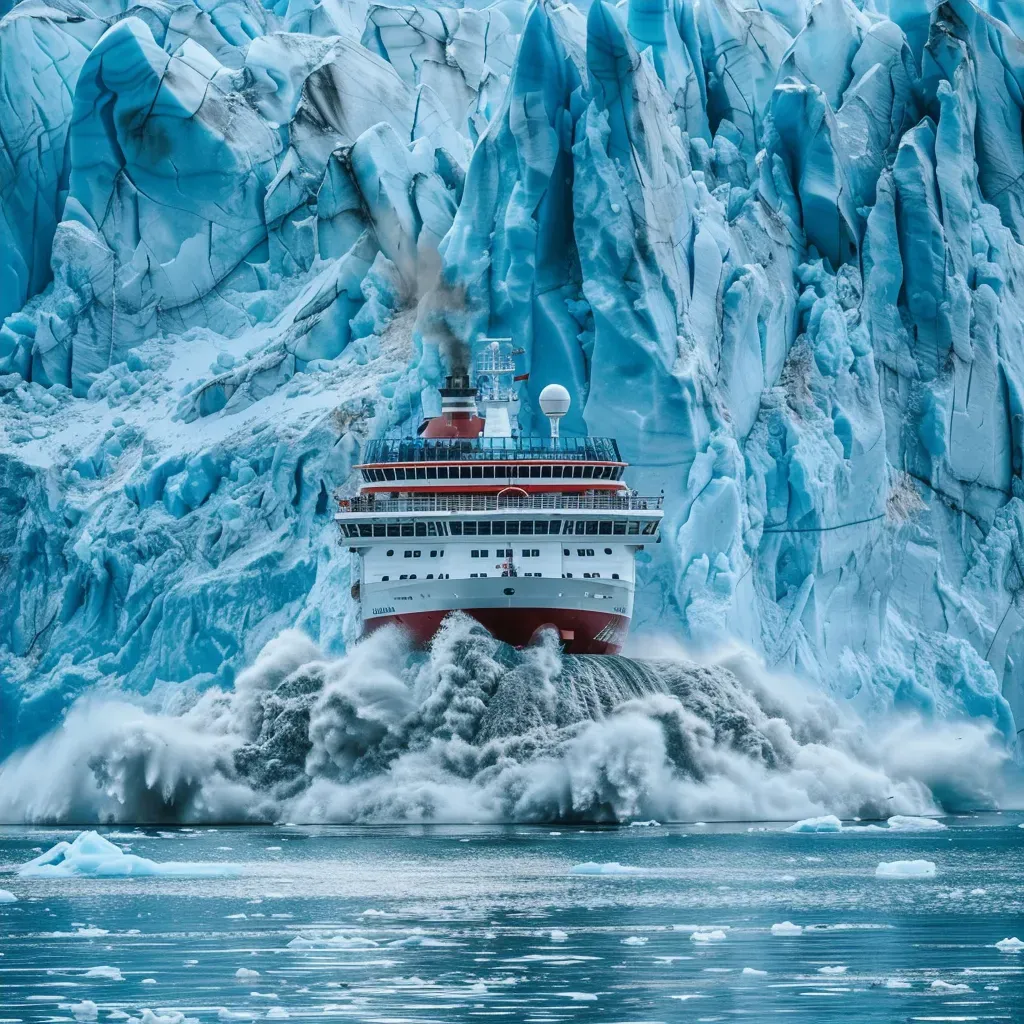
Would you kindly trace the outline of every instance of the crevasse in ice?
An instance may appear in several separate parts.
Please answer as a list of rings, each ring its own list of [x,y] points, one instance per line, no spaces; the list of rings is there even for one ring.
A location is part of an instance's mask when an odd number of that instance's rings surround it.
[[[902,710],[990,719],[1010,742],[1024,713],[1024,507],[1021,496],[1024,365],[1024,179],[1021,175],[1024,19],[1010,0],[624,0],[619,5],[477,0],[462,6],[353,0],[147,0],[129,7],[106,0],[0,0],[0,428],[0,755],[48,730],[78,695],[95,687],[156,694],[170,708],[182,693],[231,680],[272,635],[296,623],[330,652],[355,638],[348,560],[330,522],[335,488],[351,488],[361,443],[386,429],[414,427],[440,376],[444,339],[513,334],[523,349],[525,423],[541,429],[535,397],[553,379],[568,385],[575,401],[564,430],[617,436],[639,491],[666,492],[664,542],[643,552],[635,634],[668,633],[699,649],[734,637],[871,714]]]

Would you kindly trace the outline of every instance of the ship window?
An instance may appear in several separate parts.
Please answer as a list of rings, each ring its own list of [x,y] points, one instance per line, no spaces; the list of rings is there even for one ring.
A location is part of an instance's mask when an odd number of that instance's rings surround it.
[[[600,528],[599,532],[604,535],[608,535],[612,533],[612,523],[609,521],[602,521],[600,524]]]
[[[472,550],[471,551],[471,557],[475,558],[479,557],[479,551],[478,549],[474,549]]]
[[[590,535],[592,534],[596,534],[598,530],[598,523],[595,521],[588,521],[586,524],[586,534]]]
[[[370,524],[361,524],[359,528],[359,532],[361,536],[367,537],[372,536],[372,530]]]
[[[514,588],[506,587],[503,592],[507,596],[512,596],[515,592]]]
[[[484,466],[483,469],[483,478],[489,479],[493,479],[495,476],[495,466]]]
[[[426,479],[426,471],[424,467],[420,467],[415,470],[416,479],[422,480]]]
[[[409,578],[411,579],[409,580],[413,580],[417,579],[417,575],[415,574],[410,574]]]
[[[524,557],[530,557],[530,549],[522,549],[521,556]]]
[[[613,573],[612,575],[612,579],[620,579],[620,575],[617,573]]]
[[[488,558],[489,556],[489,549],[481,549],[480,556],[480,557],[484,558]]]
[[[531,478],[540,478],[540,467],[535,465],[535,466],[530,467],[530,474]]]
[[[435,550],[431,550],[430,553],[430,557],[432,557],[432,558],[437,556],[437,551]]]
[[[620,535],[625,533],[625,523],[621,521],[615,521],[613,529],[613,533]]]
[[[643,532],[646,534],[653,534],[656,529],[656,523],[650,522],[645,524]]]
[[[398,578],[401,580],[405,580],[409,579],[407,574],[403,574]]]
[[[395,473],[393,469],[384,469],[384,475],[386,480],[395,480]]]
[[[533,521],[525,521],[520,524],[520,535],[532,535],[533,531]]]
[[[390,549],[386,551],[386,556],[390,557],[394,555],[394,549]]]
[[[437,468],[437,479],[448,479],[448,467],[442,466]]]
[[[582,478],[582,473],[583,467],[579,466],[573,466],[572,469],[572,476],[575,478]]]
[[[438,529],[438,524],[432,521],[427,523],[427,535],[432,537],[437,535]]]
[[[439,549],[438,555],[439,557],[443,557],[445,553],[444,549]]]
[[[586,555],[589,557],[593,557],[595,553],[594,549],[586,549]]]
[[[414,550],[414,554],[413,552],[414,557],[421,557],[421,550]]]
[[[564,547],[563,551],[563,555],[565,556],[569,556],[570,554],[570,549]]]
[[[550,478],[552,474],[552,467],[548,465],[541,467],[541,477],[546,478]]]
[[[480,578],[487,578],[488,573],[481,573],[479,574]]]
[[[570,573],[565,574],[566,578],[573,578],[573,573],[570,572]]]
[[[426,536],[426,523],[421,521],[415,524],[415,536]]]
[[[386,528],[386,535],[389,537],[395,537],[399,536],[399,528],[397,524],[388,524]]]
[[[552,467],[552,476],[559,479],[562,475],[562,468],[559,464]]]
[[[591,578],[592,573],[584,572],[583,577],[588,579]]]
[[[491,529],[492,535],[499,536],[504,535],[506,531],[504,522],[493,522]]]
[[[479,578],[479,574],[477,573],[471,573],[469,578]]]
[[[593,478],[593,467],[589,466],[584,466],[582,474],[584,478]]]
[[[583,534],[585,530],[585,526],[584,522],[580,521],[576,521],[576,526],[575,530],[576,534]]]
[[[412,556],[412,551],[407,549],[404,553],[404,557],[409,558],[413,557]]]
[[[483,521],[478,524],[478,535],[491,535],[491,523],[488,521]]]
[[[639,533],[639,529],[640,523],[631,520],[628,524],[628,534],[634,535]]]
[[[383,524],[375,524],[373,528],[373,537],[384,537],[386,528]]]
[[[612,554],[612,549],[608,547],[604,548],[604,552],[607,556]]]
[[[414,524],[410,523],[401,525],[401,535],[404,537],[410,537],[414,535]]]
[[[472,478],[477,479],[481,479],[483,474],[482,473],[482,467],[478,466],[472,466]]]
[[[534,534],[548,534],[548,523],[545,521],[538,521],[534,523]]]
[[[477,522],[465,522],[463,525],[463,535],[476,535],[477,531]]]
[[[518,535],[519,531],[519,523],[516,521],[511,521],[506,524],[506,533],[509,535]]]
[[[461,536],[462,532],[462,523],[458,522],[451,522],[449,525],[449,533],[453,536]]]
[[[592,578],[600,578],[601,575],[600,572],[595,572],[592,574]]]
[[[389,575],[383,575],[381,578],[382,582],[386,582],[390,579]]]
[[[437,471],[436,467],[426,467],[426,478],[433,480],[437,478]]]
[[[426,579],[434,579],[434,574],[432,573],[428,574],[427,573]]]
[[[585,549],[577,549],[577,555],[580,557],[584,557],[586,553]]]

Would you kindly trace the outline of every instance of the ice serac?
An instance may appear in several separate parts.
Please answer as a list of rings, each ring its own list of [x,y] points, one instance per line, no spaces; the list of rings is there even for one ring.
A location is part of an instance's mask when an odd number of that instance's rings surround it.
[[[638,553],[637,646],[665,632],[700,650],[737,637],[777,669],[794,670],[870,716],[981,719],[1013,750],[1024,713],[1024,368],[1022,132],[1024,54],[1022,14],[1009,0],[629,0],[625,3],[396,3],[360,0],[97,3],[21,1],[0,22],[0,543],[0,753],[44,735],[82,695],[123,693],[154,708],[185,709],[208,687],[227,687],[270,637],[297,624],[333,656],[355,640],[348,561],[330,522],[334,490],[350,488],[363,442],[388,430],[414,431],[453,350],[486,334],[516,339],[525,430],[544,429],[535,397],[554,380],[574,398],[564,432],[617,436],[638,490],[666,494],[662,542]],[[298,729],[326,772],[340,772],[382,742],[405,698],[398,689],[363,722],[350,694]],[[264,747],[245,730],[244,776],[256,775]],[[529,704],[538,729],[551,708]],[[839,813],[815,800],[805,814]]]

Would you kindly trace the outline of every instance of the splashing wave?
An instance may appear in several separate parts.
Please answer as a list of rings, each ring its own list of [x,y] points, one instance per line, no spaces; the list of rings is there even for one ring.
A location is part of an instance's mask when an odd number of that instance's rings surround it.
[[[327,660],[304,635],[289,630],[268,644],[230,692],[208,690],[180,715],[158,714],[119,700],[81,699],[56,731],[0,765],[0,820],[53,822],[184,821],[587,821],[797,818],[826,813],[864,818],[996,805],[995,786],[1008,757],[988,723],[905,720],[870,729],[831,699],[764,670],[749,653],[730,651],[701,666],[676,655],[649,660],[562,656],[553,642],[519,652],[499,643],[468,618],[452,615],[425,654],[410,653],[399,633],[379,631],[338,660]]]

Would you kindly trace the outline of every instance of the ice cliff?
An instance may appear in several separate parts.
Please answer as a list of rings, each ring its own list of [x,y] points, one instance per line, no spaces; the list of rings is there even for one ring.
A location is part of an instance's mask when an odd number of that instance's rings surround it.
[[[630,485],[667,495],[663,544],[643,553],[635,636],[670,635],[698,651],[734,638],[869,716],[966,717],[990,722],[1011,748],[1024,717],[1024,137],[1024,18],[1011,0],[598,0],[587,9],[560,3],[387,4],[376,0],[95,0],[0,0],[0,606],[0,757],[41,737],[85,694],[133,693],[168,713],[191,707],[198,691],[225,687],[282,628],[297,626],[335,655],[355,638],[347,557],[331,526],[334,489],[350,489],[362,442],[390,428],[413,426],[441,373],[445,339],[514,334],[523,350],[525,421],[537,424],[536,395],[552,379],[570,386],[575,406],[564,430],[616,435],[632,466]]]

